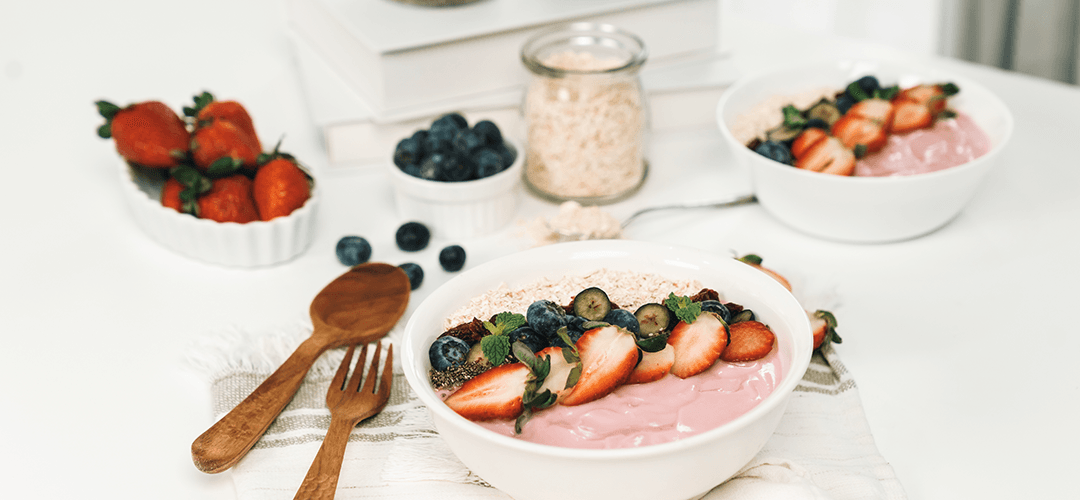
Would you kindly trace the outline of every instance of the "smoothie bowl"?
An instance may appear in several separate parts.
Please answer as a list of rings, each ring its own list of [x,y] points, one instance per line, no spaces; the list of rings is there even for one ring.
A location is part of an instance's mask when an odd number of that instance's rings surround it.
[[[717,116],[721,134],[729,145],[738,164],[748,170],[756,196],[764,208],[783,223],[814,236],[847,242],[878,243],[914,238],[936,230],[955,218],[972,198],[986,175],[991,171],[1012,134],[1013,115],[1001,100],[977,82],[942,70],[883,62],[839,61],[784,68],[747,77],[734,85],[718,102]],[[781,133],[785,106],[805,112],[795,119],[820,118],[812,109],[824,97],[839,108],[818,133],[828,141],[845,145],[816,158],[828,156],[828,166],[811,158],[795,158],[794,151],[813,157],[798,145],[799,136]],[[882,135],[864,135],[865,121],[848,128],[848,114],[858,114],[850,101],[842,104],[838,95],[869,76],[880,86],[859,97],[886,105],[880,117],[889,116],[874,130]],[[925,108],[934,110],[926,122],[917,124],[911,114],[899,107],[910,104],[908,89],[938,89]],[[768,157],[761,147],[762,140],[782,143],[790,149]],[[855,128],[862,136],[849,141],[847,133]]]
[[[437,289],[418,308],[407,323],[403,339],[405,377],[431,412],[437,430],[457,457],[480,477],[518,500],[564,498],[685,500],[702,494],[731,477],[757,453],[775,430],[790,396],[809,363],[813,343],[807,316],[794,297],[771,277],[728,256],[662,244],[616,240],[601,240],[550,245],[514,254],[471,269]],[[574,297],[590,288],[605,289],[613,310],[635,311],[642,302],[683,297],[702,289],[714,290],[731,314],[752,312],[754,323],[767,325],[774,337],[766,357],[748,362],[719,360],[695,374],[680,373],[681,350],[669,372],[645,382],[629,382],[633,375],[621,378],[619,386],[595,400],[578,401],[595,376],[590,367],[595,358],[616,359],[621,340],[608,341],[600,332],[624,331],[621,327],[585,325],[586,332],[574,341],[583,367],[575,386],[550,406],[536,409],[528,419],[478,416],[451,404],[470,382],[451,395],[434,383],[431,347],[449,328],[479,317],[498,329],[504,325],[500,312],[519,313],[533,322],[532,303],[548,300],[577,309]],[[692,406],[699,400],[715,410],[719,405],[739,407],[733,411],[696,412]],[[718,314],[702,307],[701,322],[719,324]],[[648,354],[636,355],[630,363],[635,372],[646,363]],[[557,373],[565,358],[551,355],[551,373]],[[516,363],[495,367],[472,381],[501,370],[513,371]],[[603,344],[603,356],[594,356],[586,346]],[[661,351],[665,352],[675,343],[677,325]],[[736,344],[733,325],[728,349]],[[711,422],[701,413],[718,413]],[[607,432],[633,427],[629,433]]]

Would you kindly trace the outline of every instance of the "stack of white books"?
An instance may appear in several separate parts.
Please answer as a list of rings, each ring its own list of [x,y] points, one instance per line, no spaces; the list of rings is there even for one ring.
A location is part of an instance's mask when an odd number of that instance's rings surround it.
[[[486,0],[458,7],[429,8],[388,0],[287,0],[287,13],[299,69],[313,119],[322,129],[331,166],[360,165],[387,162],[397,141],[428,125],[436,116],[453,111],[463,113],[470,122],[489,118],[513,135],[520,129],[520,106],[523,88],[530,76],[520,61],[520,48],[533,34],[576,21],[607,22],[642,37],[650,54],[641,78],[649,95],[653,127],[690,126],[714,122],[713,104],[737,73],[720,49],[718,0]]]

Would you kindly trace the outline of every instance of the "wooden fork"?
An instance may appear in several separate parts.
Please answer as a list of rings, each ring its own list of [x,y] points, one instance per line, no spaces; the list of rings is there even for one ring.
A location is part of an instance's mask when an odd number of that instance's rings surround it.
[[[359,422],[380,412],[386,405],[391,392],[393,352],[390,344],[377,389],[375,384],[380,356],[381,345],[377,342],[367,378],[361,377],[365,365],[368,345],[362,347],[353,375],[346,381],[355,345],[349,347],[334,377],[327,394],[326,402],[331,412],[331,422],[325,438],[309,470],[294,499],[311,499],[330,500],[334,498],[343,458],[351,431]],[[361,378],[364,382],[361,388]]]

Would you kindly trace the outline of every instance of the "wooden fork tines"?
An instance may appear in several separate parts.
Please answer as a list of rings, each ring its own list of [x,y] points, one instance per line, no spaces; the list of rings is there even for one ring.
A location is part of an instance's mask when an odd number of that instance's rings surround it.
[[[331,383],[326,401],[331,413],[331,422],[324,441],[294,499],[314,499],[329,500],[334,498],[343,458],[351,431],[359,422],[378,413],[386,406],[391,391],[393,355],[392,344],[388,347],[381,377],[378,370],[380,359],[381,344],[376,343],[373,357],[366,377],[362,377],[366,361],[368,345],[363,346],[352,375],[346,380],[356,345],[349,347]]]

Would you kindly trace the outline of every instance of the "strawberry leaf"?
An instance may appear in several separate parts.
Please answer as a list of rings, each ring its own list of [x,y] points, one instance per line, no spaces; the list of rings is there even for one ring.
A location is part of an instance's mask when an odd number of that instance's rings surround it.
[[[216,160],[210,164],[206,171],[207,175],[214,177],[222,177],[230,175],[238,170],[242,165],[242,159],[225,156]]]
[[[121,109],[120,107],[114,104],[107,101],[102,100],[100,101],[96,101],[95,104],[99,114],[108,120],[111,120]]]
[[[580,354],[577,349],[576,344],[569,336],[567,327],[560,327],[556,332],[557,336],[570,347],[569,349],[563,348],[564,359],[570,363],[574,363],[580,360]]]
[[[566,390],[576,385],[580,377],[582,370],[582,365],[578,362],[571,370],[568,375],[565,387]]]
[[[511,351],[510,339],[506,336],[500,335],[489,335],[481,338],[481,349],[485,357],[495,366],[499,366],[504,362]]]
[[[196,117],[202,109],[215,100],[214,96],[210,93],[205,91],[200,94],[193,97],[194,106],[190,107],[184,107],[182,108],[184,116],[192,117]]]
[[[673,293],[669,293],[669,297],[664,300],[664,305],[675,314],[678,319],[686,323],[693,323],[701,312],[701,303],[693,302],[690,297],[682,296],[677,296]]]
[[[636,341],[637,346],[643,351],[648,352],[658,352],[664,349],[667,344],[667,340],[670,335],[670,331],[662,331],[650,336],[643,338],[638,338]]]
[[[755,254],[747,254],[737,259],[746,263],[756,265],[761,265],[763,261],[761,257]]]
[[[945,83],[940,85],[941,90],[943,91],[946,96],[950,96],[958,94],[960,92],[960,88],[954,83],[948,82],[950,83]]]
[[[815,317],[825,320],[827,326],[826,331],[825,338],[822,345],[830,343],[834,343],[838,344],[842,343],[842,339],[836,331],[837,321],[835,317],[831,312],[823,310],[817,310],[813,313]]]
[[[885,100],[891,100],[898,94],[900,90],[898,84],[890,87],[884,88],[879,88],[874,91],[874,97]]]

